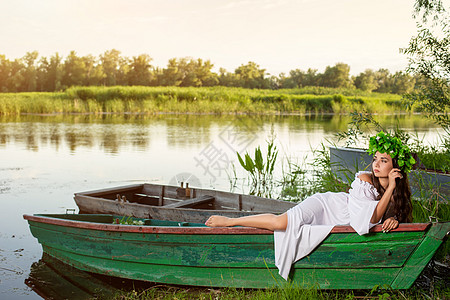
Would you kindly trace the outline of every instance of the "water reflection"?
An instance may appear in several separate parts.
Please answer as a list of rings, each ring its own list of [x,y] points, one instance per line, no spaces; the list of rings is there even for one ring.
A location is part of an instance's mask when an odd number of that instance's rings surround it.
[[[158,122],[162,128],[166,128],[167,140],[167,144],[170,146],[175,146],[183,148],[189,145],[200,145],[208,143],[211,139],[211,126],[213,126],[213,119],[209,116],[192,115],[177,115],[161,117],[158,117]],[[218,117],[219,123],[223,123],[224,120],[219,119]],[[162,130],[158,133],[164,134],[164,130]]]
[[[325,135],[329,136],[346,129],[351,119],[345,116],[237,116],[189,115],[162,115],[152,116],[130,115],[109,115],[95,116],[91,115],[51,116],[0,116],[0,147],[5,147],[9,144],[20,144],[30,151],[39,151],[40,147],[51,147],[58,151],[64,144],[73,154],[80,148],[95,148],[102,149],[105,153],[116,154],[127,147],[140,151],[145,151],[149,149],[154,141],[162,142],[168,146],[177,148],[198,147],[206,145],[219,136],[230,126],[251,138],[256,135],[261,136],[263,141],[269,134],[271,130],[278,136],[285,134],[299,132],[309,133],[320,132],[321,136]],[[434,124],[420,116],[401,116],[378,116],[377,120],[384,126],[390,128],[398,126],[410,132],[416,131],[423,135],[428,132],[435,137],[438,133]]]
[[[33,290],[38,295],[45,299],[110,299],[122,289],[126,288],[122,280],[105,276],[96,275],[76,269],[52,257],[44,252],[41,259],[31,265],[29,277],[25,280],[25,284]]]

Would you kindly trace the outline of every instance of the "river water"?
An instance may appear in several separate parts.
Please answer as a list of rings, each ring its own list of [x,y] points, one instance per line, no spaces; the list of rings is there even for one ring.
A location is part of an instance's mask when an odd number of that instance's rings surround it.
[[[235,178],[231,165],[235,164],[238,190],[245,192],[245,176],[237,160],[236,151],[253,153],[255,147],[260,146],[264,152],[268,138],[274,137],[279,153],[276,175],[281,173],[282,162],[288,160],[299,163],[311,158],[311,151],[327,141],[336,141],[335,133],[346,129],[350,118],[339,116],[310,117],[306,116],[247,116],[181,115],[166,114],[154,116],[124,115],[101,115],[40,116],[30,115],[0,118],[0,299],[40,299],[43,295],[35,285],[34,289],[24,284],[32,278],[30,271],[35,271],[42,256],[42,248],[31,235],[27,223],[22,219],[22,214],[45,213],[64,213],[68,209],[77,209],[72,195],[76,192],[144,182],[178,185],[180,181],[189,182],[192,186],[230,191],[230,178]],[[427,142],[436,143],[443,132],[433,124],[420,116],[385,116],[378,119],[385,126],[391,128],[398,126],[408,132],[414,132]],[[43,280],[50,280],[55,274],[48,270],[41,274]],[[75,298],[84,298],[82,292],[78,293]],[[69,272],[66,276],[78,276]]]

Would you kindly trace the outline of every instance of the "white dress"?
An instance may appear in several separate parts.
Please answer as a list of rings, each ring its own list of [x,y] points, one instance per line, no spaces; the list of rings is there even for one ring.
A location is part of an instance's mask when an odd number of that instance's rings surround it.
[[[338,193],[328,192],[315,194],[307,198],[301,203],[287,211],[288,221],[286,231],[274,231],[275,255],[275,265],[279,268],[279,273],[283,278],[287,280],[290,270],[292,264],[297,261],[306,256],[326,238],[335,225],[350,225],[360,235],[366,234],[375,224],[369,223],[378,202],[377,198],[379,194],[373,185],[358,178],[359,174],[371,172],[358,172],[355,176],[355,178],[348,193],[342,192]]]

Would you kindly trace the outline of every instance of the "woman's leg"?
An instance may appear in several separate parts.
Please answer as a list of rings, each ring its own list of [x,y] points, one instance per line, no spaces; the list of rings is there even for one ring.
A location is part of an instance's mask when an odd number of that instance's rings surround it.
[[[239,226],[252,227],[266,229],[274,231],[275,230],[285,230],[287,226],[287,215],[288,214],[284,213],[280,215],[266,214],[255,215],[236,218],[230,218],[222,216],[212,215],[204,224],[211,227],[220,227]]]

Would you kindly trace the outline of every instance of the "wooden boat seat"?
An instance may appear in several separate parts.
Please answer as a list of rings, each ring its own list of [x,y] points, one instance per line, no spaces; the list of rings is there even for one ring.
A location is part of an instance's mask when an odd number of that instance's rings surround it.
[[[169,208],[188,208],[196,205],[203,204],[208,204],[212,203],[215,199],[215,197],[206,195],[200,197],[189,199],[184,200],[179,202],[170,204],[168,205],[164,205],[164,207]]]

